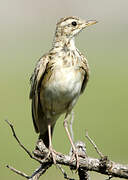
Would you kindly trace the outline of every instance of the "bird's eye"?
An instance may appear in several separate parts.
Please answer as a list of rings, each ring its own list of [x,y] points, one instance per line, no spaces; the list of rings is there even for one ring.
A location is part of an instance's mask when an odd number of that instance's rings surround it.
[[[73,21],[72,24],[74,26],[78,25],[77,24],[76,21]]]

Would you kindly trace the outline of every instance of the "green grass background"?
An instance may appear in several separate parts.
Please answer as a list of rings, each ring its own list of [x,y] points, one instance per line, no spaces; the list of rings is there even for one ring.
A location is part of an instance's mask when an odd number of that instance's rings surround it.
[[[38,136],[35,134],[32,122],[29,95],[30,86],[29,79],[37,59],[50,49],[56,22],[59,18],[68,15],[76,15],[86,19],[97,19],[99,23],[90,27],[80,34],[76,39],[76,46],[84,53],[88,60],[90,67],[91,73],[89,82],[85,92],[80,98],[74,109],[75,113],[75,120],[73,126],[74,130],[75,140],[81,140],[86,142],[88,155],[94,157],[98,157],[94,149],[85,138],[85,130],[87,129],[90,135],[99,147],[103,154],[107,155],[111,160],[122,163],[128,163],[128,145],[127,141],[128,137],[128,24],[127,20],[128,16],[127,7],[128,4],[126,0],[109,0],[106,2],[105,0],[89,1],[81,1],[81,4],[76,1],[61,1],[57,0],[53,2],[50,1],[44,2],[40,0],[38,2],[33,0],[13,1],[6,0],[0,2],[0,22],[1,26],[0,33],[0,47],[1,51],[0,56],[0,143],[0,179],[5,180],[22,180],[23,178],[9,171],[5,166],[9,164],[26,173],[30,174],[40,165],[29,158],[23,150],[18,145],[12,135],[9,127],[4,120],[7,119],[14,124],[17,135],[25,146],[32,152]],[[57,122],[53,137],[53,144],[56,150],[61,152],[68,153],[70,149],[70,145],[63,127],[63,115]],[[52,166],[41,179],[64,179],[59,170]],[[91,177],[95,180],[105,179],[105,177],[96,173],[91,173]],[[73,174],[67,168],[66,170],[70,176],[77,177]]]

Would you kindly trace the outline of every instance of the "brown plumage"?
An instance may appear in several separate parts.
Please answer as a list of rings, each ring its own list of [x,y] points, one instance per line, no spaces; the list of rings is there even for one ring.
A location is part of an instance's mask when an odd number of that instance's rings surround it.
[[[36,132],[40,134],[39,138],[41,138],[44,142],[47,147],[51,146],[50,141],[50,135],[48,129],[50,126],[52,134],[57,119],[59,118],[61,114],[66,113],[65,122],[66,122],[67,115],[71,112],[79,97],[84,91],[89,78],[89,69],[87,60],[79,51],[75,46],[74,37],[82,30],[86,27],[92,24],[96,24],[96,21],[84,21],[79,18],[75,17],[67,17],[63,18],[57,23],[55,35],[52,49],[48,53],[41,57],[37,63],[33,74],[32,75],[30,80],[31,84],[30,98],[32,101],[32,115],[34,127]],[[69,137],[69,138],[71,142],[71,138]],[[73,145],[73,142],[70,143]]]

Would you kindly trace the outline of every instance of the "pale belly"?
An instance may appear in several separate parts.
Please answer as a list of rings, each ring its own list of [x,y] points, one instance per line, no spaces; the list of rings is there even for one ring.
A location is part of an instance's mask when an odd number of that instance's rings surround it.
[[[45,86],[42,82],[43,90],[40,97],[41,99],[42,106],[47,113],[53,115],[53,114],[58,115],[59,115],[65,112],[69,109],[72,109],[76,102],[80,94],[82,82],[82,76],[80,72],[72,67],[68,67],[66,68],[62,68],[55,71],[50,78],[49,81],[45,81]]]

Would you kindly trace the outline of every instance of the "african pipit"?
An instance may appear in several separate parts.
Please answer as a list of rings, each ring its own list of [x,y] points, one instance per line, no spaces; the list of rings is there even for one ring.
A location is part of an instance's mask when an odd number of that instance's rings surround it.
[[[31,84],[30,99],[32,99],[32,115],[34,127],[36,132],[40,134],[38,139],[42,139],[44,143],[49,149],[53,157],[55,163],[55,155],[52,146],[51,137],[57,120],[61,114],[65,113],[64,126],[66,130],[69,139],[77,159],[78,161],[78,156],[74,145],[67,127],[67,121],[71,112],[79,97],[84,91],[89,78],[89,69],[87,59],[79,51],[75,46],[74,37],[82,30],[88,26],[96,23],[97,21],[94,20],[86,21],[76,17],[66,17],[61,19],[57,24],[54,38],[52,48],[49,52],[42,56],[37,63],[33,74],[32,75],[30,80]]]

